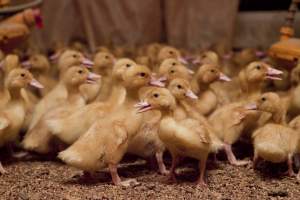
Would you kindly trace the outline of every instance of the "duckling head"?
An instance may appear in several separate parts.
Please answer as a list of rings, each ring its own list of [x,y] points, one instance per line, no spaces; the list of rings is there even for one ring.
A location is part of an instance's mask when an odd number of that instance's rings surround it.
[[[259,97],[257,99],[255,102],[256,103],[247,104],[245,108],[249,110],[258,110],[271,113],[273,114],[279,111],[277,110],[282,107],[282,104],[279,95],[273,92],[268,92],[263,94]]]
[[[219,63],[219,57],[217,53],[213,51],[204,51],[204,52],[200,54],[200,56],[193,61],[193,64],[197,65],[202,64],[213,64],[218,65]]]
[[[86,83],[91,84],[95,84],[97,80],[101,78],[101,76],[97,74],[91,72],[86,68],[82,66],[73,66],[69,68],[68,68],[63,77],[63,81],[69,86],[73,86],[76,87],[82,84]]]
[[[176,99],[180,100],[188,98],[193,99],[198,99],[198,98],[193,92],[191,89],[191,87],[190,83],[186,80],[181,78],[178,78],[171,81],[168,87],[169,90]]]
[[[139,113],[148,111],[149,110],[157,109],[162,110],[167,110],[174,109],[176,106],[176,101],[174,97],[168,89],[164,88],[152,88],[146,92],[148,93],[143,95],[144,98],[138,103],[135,106],[138,110]]]
[[[225,81],[230,81],[231,79],[221,72],[219,67],[217,65],[213,64],[203,64],[198,70],[195,76],[196,79],[199,84],[203,83],[205,84],[209,84],[213,82],[218,80]]]
[[[113,71],[112,74],[114,79],[118,80],[122,79],[122,76],[126,70],[132,68],[132,67],[137,65],[138,64],[133,61],[133,60],[126,58],[122,58],[117,60],[113,67]]]
[[[194,72],[183,65],[181,64],[179,65],[175,65],[170,67],[167,72],[164,76],[165,78],[166,76],[166,79],[170,81],[176,78],[183,78],[189,80],[192,78],[192,74],[194,74]]]
[[[245,71],[244,71],[247,77],[248,82],[253,82],[253,83],[257,82],[261,82],[265,80],[265,79],[276,80],[281,80],[280,76],[281,76],[283,72],[274,68],[271,67],[271,66],[264,62],[258,61],[254,61],[256,62],[252,62],[246,67]]]
[[[33,70],[46,71],[50,68],[50,64],[46,56],[45,56],[41,54],[35,54],[30,57],[28,61],[22,62],[22,66],[28,69]]]
[[[91,68],[94,64],[93,62],[83,56],[83,54],[78,51],[72,50],[65,50],[61,55],[58,60],[58,67],[60,71],[64,71],[69,67],[70,67],[74,65],[82,65],[88,68]]]
[[[300,64],[299,64],[294,68],[292,70],[290,76],[291,84],[295,86],[297,86],[300,82]]]
[[[166,47],[161,48],[158,54],[158,59],[160,63],[164,61],[165,59],[172,58],[177,59],[183,64],[187,64],[187,63],[181,56],[180,51],[173,47],[168,46],[164,46]]]
[[[11,71],[10,71],[5,80],[5,86],[10,89],[18,89],[23,88],[29,85],[33,86],[37,88],[43,88],[43,85],[33,78],[32,74],[26,69],[18,68],[19,69],[14,69]]]
[[[163,61],[160,66],[159,69],[158,73],[159,73],[160,76],[165,75],[167,74],[170,68],[174,66],[181,65],[181,63],[179,62],[180,61],[174,58],[170,58],[163,60]]]
[[[134,89],[135,88],[139,88],[146,85],[151,82],[151,73],[150,69],[145,66],[139,65],[133,65],[125,70],[125,71],[122,75],[122,81],[125,87]]]
[[[112,68],[112,67],[115,63],[115,58],[111,53],[107,52],[99,52],[95,55],[94,60],[95,65],[94,67],[95,69],[98,68],[96,69],[100,68],[98,69],[104,68],[108,68],[106,67]]]

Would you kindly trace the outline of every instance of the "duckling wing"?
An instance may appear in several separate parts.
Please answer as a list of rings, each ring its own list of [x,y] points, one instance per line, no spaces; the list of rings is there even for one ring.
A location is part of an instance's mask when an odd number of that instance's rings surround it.
[[[210,141],[207,129],[203,126],[196,120],[190,119],[185,119],[187,120],[183,120],[180,124],[184,128],[188,130],[186,131],[194,132],[195,136],[199,139],[197,140],[203,143],[210,143]]]

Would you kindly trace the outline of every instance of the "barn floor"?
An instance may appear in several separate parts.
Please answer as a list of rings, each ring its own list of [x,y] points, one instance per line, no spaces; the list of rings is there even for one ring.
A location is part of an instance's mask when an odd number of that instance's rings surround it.
[[[264,162],[259,165],[258,170],[254,171],[251,165],[240,167],[235,167],[228,164],[224,159],[224,155],[219,156],[220,161],[216,164],[208,163],[207,178],[208,187],[204,188],[193,183],[198,175],[196,169],[197,163],[192,160],[184,160],[178,169],[178,182],[173,184],[167,183],[165,176],[159,174],[155,171],[150,169],[148,165],[145,161],[132,157],[125,159],[121,166],[119,171],[122,177],[129,178],[136,178],[141,184],[126,188],[112,185],[108,171],[100,172],[96,174],[91,178],[86,178],[81,175],[81,171],[67,166],[57,160],[49,161],[37,160],[17,161],[10,159],[6,159],[3,163],[8,173],[4,175],[0,176],[0,200],[17,199],[23,200],[58,199],[74,200],[85,199],[140,199],[205,199],[260,199],[300,199],[300,185],[295,178],[287,177],[281,173],[286,170],[285,164],[276,165]],[[167,155],[166,162],[169,168],[170,165],[170,159]]]

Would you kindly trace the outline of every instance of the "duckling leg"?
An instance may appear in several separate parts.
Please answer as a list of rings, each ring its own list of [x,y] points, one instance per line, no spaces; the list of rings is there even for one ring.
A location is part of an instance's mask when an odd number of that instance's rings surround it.
[[[256,169],[259,159],[259,157],[256,151],[254,151],[253,164],[253,169]]]
[[[4,168],[0,160],[0,174],[6,174],[7,172]]]
[[[174,154],[172,154],[172,163],[169,175],[169,178],[167,178],[171,181],[176,182],[176,177],[175,170],[179,162],[179,156]]]
[[[207,185],[204,180],[204,178],[206,167],[207,155],[203,157],[199,162],[199,170],[200,174],[198,179],[197,182],[199,184],[205,186]]]
[[[118,174],[117,169],[117,165],[115,164],[109,164],[109,169],[112,179],[113,183],[118,186],[120,185],[123,186],[127,187],[131,185],[136,185],[140,184],[135,180],[137,179],[130,179],[123,181],[121,181],[121,179]]]
[[[158,152],[155,154],[157,162],[159,168],[159,172],[164,175],[170,174],[169,173],[169,171],[167,170],[165,165],[163,161],[163,152]]]
[[[293,161],[292,160],[293,156],[290,154],[289,153],[287,162],[288,166],[288,172],[287,172],[289,176],[295,176],[296,175],[293,170],[293,165],[292,167]]]
[[[240,166],[246,165],[250,162],[248,161],[241,161],[237,160],[235,156],[232,151],[232,148],[230,144],[224,144],[224,148],[228,159],[229,163],[233,165]]]

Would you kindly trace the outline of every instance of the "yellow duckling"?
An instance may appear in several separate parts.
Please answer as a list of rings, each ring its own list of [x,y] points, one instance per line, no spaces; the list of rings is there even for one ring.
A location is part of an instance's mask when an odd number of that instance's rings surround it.
[[[24,69],[12,69],[8,74],[5,80],[5,88],[8,92],[10,99],[0,113],[0,147],[11,142],[15,142],[18,138],[21,129],[25,119],[26,109],[26,102],[23,98],[21,93],[21,89],[30,85],[34,86],[38,88],[42,88],[43,87],[39,82],[34,79],[32,75],[28,70]],[[0,173],[6,173],[2,166],[0,161]]]
[[[286,125],[285,118],[285,114],[284,107],[279,96],[275,93],[268,93],[262,94],[260,98],[252,105],[248,106],[249,108],[271,113],[272,117],[270,122],[255,131],[252,136],[253,140],[254,152],[253,166],[255,167],[259,158],[275,163],[287,161],[288,167],[288,174],[293,177],[294,173],[292,166],[292,158],[295,152],[299,151],[299,144],[300,134],[291,128]]]
[[[59,105],[59,102],[66,99],[67,97],[67,92],[65,87],[62,81],[59,81],[59,83],[42,99],[41,99],[35,107],[32,118],[29,128],[29,130],[33,128],[35,126],[42,115],[49,110]],[[94,63],[90,61],[85,58],[84,58],[82,54],[76,51],[72,50],[65,50],[59,58],[58,63],[58,67],[60,74],[59,76],[62,78],[64,74],[65,71],[70,67],[76,65],[80,65],[89,66],[93,64]]]
[[[157,109],[161,111],[162,115],[162,120],[161,120],[158,133],[160,138],[170,152],[172,156],[172,166],[170,170],[170,178],[175,179],[175,169],[178,163],[180,157],[186,156],[194,158],[199,160],[200,175],[197,182],[205,186],[204,177],[206,165],[206,161],[210,150],[211,141],[207,129],[199,123],[199,121],[192,118],[186,118],[180,120],[176,119],[175,112],[177,107],[175,98],[172,95],[169,90],[162,88],[153,88],[153,90],[147,94],[144,100],[143,100],[136,106],[139,108],[139,112],[144,112],[150,110]]]
[[[63,84],[66,89],[67,93],[67,98],[60,101],[58,105],[50,110],[41,117],[36,125],[32,129],[28,131],[22,143],[24,148],[27,150],[33,151],[44,154],[48,153],[52,150],[50,145],[53,137],[49,130],[47,126],[46,121],[50,119],[57,119],[65,117],[71,114],[75,110],[79,109],[85,105],[87,100],[85,99],[83,95],[80,91],[80,85],[87,83],[89,84],[94,83],[101,77],[98,75],[90,72],[85,68],[81,66],[73,66],[68,69],[64,74],[61,80],[61,84]]]
[[[138,101],[138,89],[148,84],[150,80],[150,70],[143,66],[136,65],[131,67],[125,71],[124,71],[122,84],[125,89],[126,87],[126,98],[124,102],[116,111],[110,112],[106,112],[105,117],[98,118],[88,130],[72,145],[64,151],[59,153],[58,157],[67,164],[89,172],[101,169],[108,166],[110,171],[113,182],[116,185],[123,185],[127,186],[132,181],[121,181],[121,180],[117,172],[117,166],[123,156],[127,152],[127,148],[130,141],[136,134],[142,123],[143,115],[136,113],[134,106]]]

